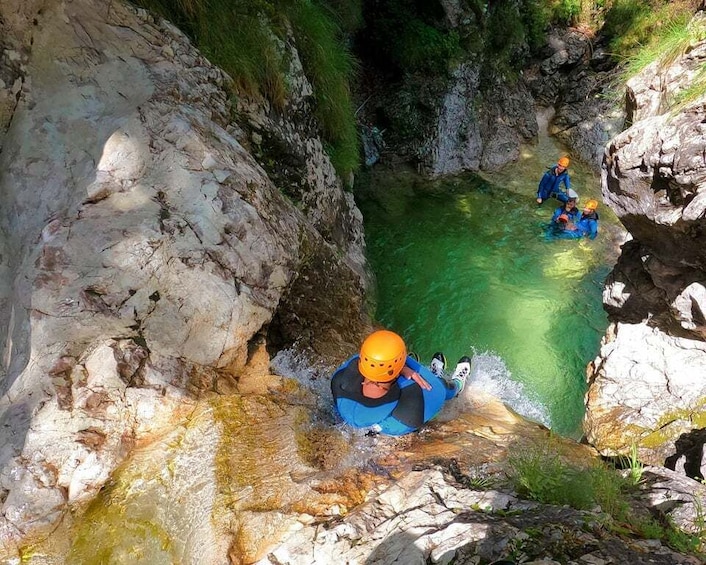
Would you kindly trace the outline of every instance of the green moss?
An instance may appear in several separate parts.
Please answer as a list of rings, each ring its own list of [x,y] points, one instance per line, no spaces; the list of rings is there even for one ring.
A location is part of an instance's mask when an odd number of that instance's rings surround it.
[[[694,407],[681,409],[668,412],[662,415],[652,431],[643,430],[641,434],[645,434],[639,441],[638,445],[650,449],[655,449],[675,439],[677,434],[684,430],[679,429],[675,432],[672,425],[677,422],[690,422],[696,428],[701,428],[706,427],[706,397],[702,397],[695,403]]]
[[[75,536],[66,562],[76,565],[121,565],[125,563],[143,564],[164,563],[172,563],[178,560],[171,535],[160,525],[159,509],[154,505],[137,499],[143,494],[142,489],[132,489],[140,478],[126,468],[116,471],[114,481],[108,484],[90,504],[78,523]]]

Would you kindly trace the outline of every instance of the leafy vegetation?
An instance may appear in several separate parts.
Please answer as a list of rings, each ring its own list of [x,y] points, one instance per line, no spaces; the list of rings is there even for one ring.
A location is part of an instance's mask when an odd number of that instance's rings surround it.
[[[423,72],[444,72],[461,53],[460,38],[458,32],[447,27],[444,22],[444,10],[436,0],[426,2],[422,0],[389,0],[382,2],[369,0],[363,4],[365,27],[358,39],[358,47],[361,52],[371,63],[398,77],[406,73]]]
[[[338,35],[338,28],[332,19],[326,16],[321,7],[312,2],[297,0],[290,3],[287,13],[292,24],[305,71],[312,82],[317,102],[316,113],[322,127],[324,139],[328,142],[328,152],[334,165],[340,174],[344,175],[357,168],[359,159],[358,138],[348,79],[353,76],[357,63],[348,49],[343,48]]]
[[[518,494],[542,503],[570,506],[579,509],[588,509],[598,505],[612,520],[609,526],[618,533],[637,535],[649,539],[660,539],[677,551],[695,553],[701,549],[701,535],[687,533],[677,528],[671,523],[661,523],[650,516],[640,516],[630,509],[629,495],[636,490],[642,476],[643,466],[637,459],[637,452],[635,448],[628,460],[630,466],[627,477],[602,463],[589,467],[581,468],[571,464],[553,449],[552,442],[529,449],[518,450],[510,457],[508,475]],[[702,535],[704,530],[697,524]]]
[[[664,67],[670,65],[698,42],[706,39],[706,23],[701,19],[694,19],[693,16],[699,2],[692,0],[669,2],[665,0],[652,0],[648,2],[635,0],[614,0],[606,13],[603,31],[608,40],[613,57],[624,66],[620,82],[624,82],[655,62]],[[675,108],[706,93],[706,72],[702,69],[690,86],[671,102]]]
[[[695,31],[689,24],[695,12],[698,2],[687,0],[672,2],[665,0],[651,0],[646,2],[638,0],[613,0],[605,16],[605,22],[602,30],[609,43],[610,50],[616,59],[630,61],[630,73],[636,72],[665,53],[671,53],[672,56],[693,40]]]
[[[192,37],[203,52],[233,77],[237,93],[265,97],[277,111],[285,107],[288,91],[284,43],[292,33],[307,76],[313,85],[315,101],[314,108],[329,155],[342,177],[359,166],[359,141],[350,84],[358,69],[349,47],[355,37],[356,48],[368,66],[374,66],[396,85],[396,96],[385,105],[382,127],[403,139],[421,139],[428,121],[434,118],[434,101],[452,70],[463,60],[486,61],[481,68],[484,74],[512,79],[544,44],[550,25],[575,25],[595,32],[600,28],[616,58],[625,66],[625,79],[658,58],[666,62],[684,52],[693,42],[706,36],[703,27],[689,24],[699,0],[466,0],[462,5],[467,9],[454,21],[438,0],[134,0],[167,17]],[[706,71],[674,102],[678,104],[706,92]],[[481,84],[495,84],[494,80],[481,79]]]
[[[236,92],[250,96],[264,96],[276,110],[283,110],[287,97],[286,67],[288,62],[281,46],[286,39],[289,24],[294,34],[305,71],[312,84],[316,101],[315,110],[331,159],[339,174],[345,176],[359,165],[358,142],[350,85],[356,69],[355,60],[345,43],[345,32],[352,33],[362,20],[359,0],[153,0],[135,0],[141,5],[171,20],[189,35],[205,55],[232,76]]]

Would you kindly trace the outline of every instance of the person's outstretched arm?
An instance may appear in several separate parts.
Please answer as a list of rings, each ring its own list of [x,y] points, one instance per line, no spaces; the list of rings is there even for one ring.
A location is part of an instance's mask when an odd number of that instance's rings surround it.
[[[549,178],[549,171],[547,171],[542,176],[538,185],[537,193],[536,198],[537,202],[541,204],[545,200],[551,195],[547,193],[547,186],[548,182],[551,182]]]
[[[407,378],[413,380],[417,384],[424,390],[431,390],[432,386],[417,372],[408,366],[406,364],[401,371],[401,375]]]

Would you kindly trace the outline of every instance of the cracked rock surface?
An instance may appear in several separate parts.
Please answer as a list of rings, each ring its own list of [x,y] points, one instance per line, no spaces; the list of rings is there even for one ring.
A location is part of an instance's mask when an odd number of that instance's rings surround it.
[[[294,320],[311,330],[307,338],[314,342],[343,312],[347,317],[336,333],[341,343],[355,343],[368,320],[362,303],[367,282],[363,256],[362,219],[350,195],[345,193],[318,139],[280,119],[292,145],[301,145],[302,188],[310,204],[303,212],[286,197],[249,151],[243,128],[233,121],[231,78],[207,61],[174,26],[118,1],[9,0],[0,5],[0,338],[3,348],[0,406],[0,540],[6,545],[57,523],[68,506],[92,498],[136,443],[147,441],[184,416],[182,408],[204,392],[231,389],[253,348],[274,320]],[[312,305],[312,297],[320,297],[324,281],[329,301]],[[288,103],[296,106],[307,90],[302,86]],[[283,335],[291,345],[295,335]]]

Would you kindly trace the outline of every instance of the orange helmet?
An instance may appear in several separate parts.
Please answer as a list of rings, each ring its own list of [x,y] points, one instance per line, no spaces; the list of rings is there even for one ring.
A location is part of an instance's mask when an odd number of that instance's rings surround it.
[[[587,201],[585,205],[585,209],[589,209],[594,211],[596,210],[598,206],[598,202],[596,200],[592,199]]]
[[[385,382],[395,379],[400,373],[405,363],[407,354],[406,346],[402,338],[394,332],[384,330],[380,330],[372,333],[365,339],[361,347],[358,368],[361,374],[370,381]]]
[[[570,163],[570,159],[566,156],[559,158],[557,164],[562,167],[567,168],[568,168]]]
[[[569,220],[568,215],[564,214],[562,214],[557,217],[558,221],[564,223],[568,223]]]

